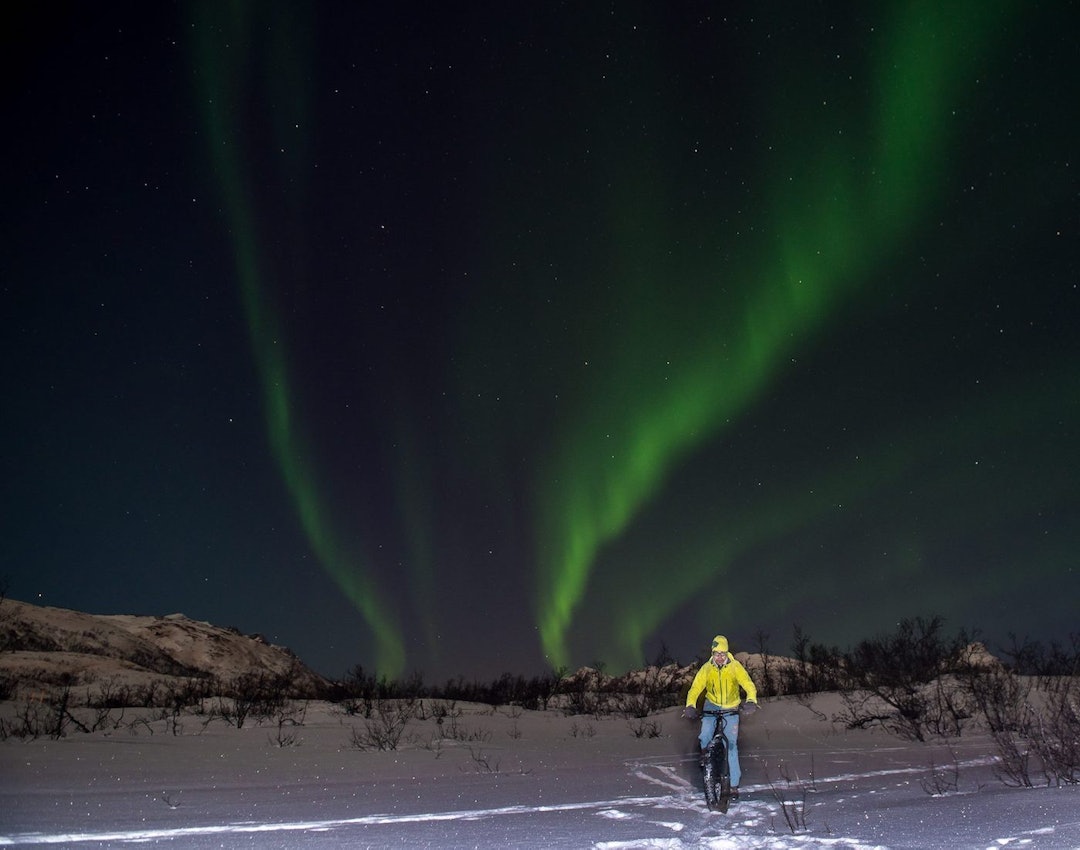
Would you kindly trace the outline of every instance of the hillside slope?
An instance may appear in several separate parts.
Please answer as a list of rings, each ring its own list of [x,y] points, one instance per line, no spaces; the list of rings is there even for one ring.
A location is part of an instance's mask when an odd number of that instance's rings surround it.
[[[286,676],[303,689],[321,688],[327,682],[304,665],[289,649],[269,644],[264,638],[190,619],[178,613],[165,616],[98,615],[4,599],[0,606],[0,674],[21,684],[87,684],[108,679],[124,684],[141,685],[160,678],[216,678],[227,681],[249,674]]]

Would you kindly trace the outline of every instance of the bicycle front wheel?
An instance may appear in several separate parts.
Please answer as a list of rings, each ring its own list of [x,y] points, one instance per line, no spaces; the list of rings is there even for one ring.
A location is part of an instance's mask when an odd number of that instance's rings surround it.
[[[711,810],[725,810],[730,792],[730,779],[727,755],[727,749],[722,739],[717,739],[707,751],[704,763],[703,776],[704,791],[707,807]]]
[[[718,802],[722,810],[726,811],[730,797],[731,790],[730,777],[730,766],[728,758],[728,750],[726,745],[718,747],[716,757],[719,762],[716,766],[716,771],[718,778]]]

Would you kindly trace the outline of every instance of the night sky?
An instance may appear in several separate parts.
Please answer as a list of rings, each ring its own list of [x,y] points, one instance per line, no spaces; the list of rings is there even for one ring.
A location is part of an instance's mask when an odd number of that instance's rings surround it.
[[[1010,635],[1065,640],[1080,629],[1080,76],[1076,3],[940,2],[212,3],[33,4],[4,24],[3,249],[0,253],[3,519],[0,572],[11,598],[99,613],[182,614],[286,644],[320,672],[338,676],[356,665],[394,677],[419,670],[429,682],[602,663],[616,673],[668,652],[688,662],[720,631],[749,651],[763,632],[773,652],[789,651],[794,623],[816,640],[843,645],[893,628],[901,617],[940,615],[1000,646]]]

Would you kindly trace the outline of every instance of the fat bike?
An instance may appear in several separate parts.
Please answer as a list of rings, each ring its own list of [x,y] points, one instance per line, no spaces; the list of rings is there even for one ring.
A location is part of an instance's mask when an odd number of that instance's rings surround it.
[[[703,780],[706,803],[710,811],[727,812],[731,801],[730,767],[728,756],[728,746],[724,731],[729,717],[740,713],[737,708],[736,709],[706,710],[703,714],[717,717],[716,729],[710,743],[702,753]]]

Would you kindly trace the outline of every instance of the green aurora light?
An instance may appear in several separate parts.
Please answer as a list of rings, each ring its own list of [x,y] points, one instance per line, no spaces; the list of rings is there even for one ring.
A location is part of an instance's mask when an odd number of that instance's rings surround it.
[[[289,7],[279,4],[209,2],[199,5],[200,16],[195,24],[197,80],[206,136],[233,241],[236,270],[253,353],[262,389],[269,443],[310,544],[320,563],[363,617],[375,637],[377,670],[393,677],[403,673],[406,659],[399,626],[363,559],[347,549],[333,527],[301,421],[297,418],[283,334],[269,294],[272,277],[261,264],[260,224],[253,199],[256,176],[246,165],[245,151],[250,144],[241,121],[251,100],[261,93],[250,75],[254,69],[262,72],[259,79],[273,89],[276,109],[267,111],[274,121],[273,135],[280,151],[302,151],[302,140],[295,131],[304,112],[304,96],[291,82],[303,78],[304,53],[294,45],[299,29],[286,20],[274,20],[267,30],[278,35],[266,56],[254,56],[249,48],[256,27],[268,23],[259,14],[272,16],[287,13]],[[281,185],[292,185],[300,172],[294,152],[281,160],[289,178],[280,180]],[[285,113],[296,116],[291,128],[282,118]]]
[[[897,252],[931,206],[948,163],[949,144],[959,125],[950,106],[963,96],[1006,22],[1006,5],[968,2],[941,10],[932,2],[901,4],[895,20],[871,37],[883,41],[864,106],[833,107],[811,79],[784,79],[768,108],[769,135],[756,170],[770,177],[759,229],[721,217],[697,227],[730,247],[723,268],[672,257],[680,238],[664,214],[677,190],[664,184],[665,164],[657,151],[634,145],[607,169],[616,175],[606,237],[620,320],[588,342],[596,360],[582,365],[532,474],[536,556],[534,613],[543,653],[554,667],[571,662],[569,636],[591,583],[598,583],[615,610],[605,651],[617,664],[639,662],[643,643],[655,629],[757,542],[777,538],[827,518],[832,505],[858,497],[909,467],[911,451],[884,452],[874,466],[821,471],[812,496],[791,494],[764,507],[743,506],[680,548],[684,559],[658,583],[616,582],[594,573],[601,554],[624,537],[680,465],[754,407],[768,386],[782,377],[787,363],[866,289],[875,266]],[[204,4],[196,60],[207,137],[233,237],[236,267],[263,392],[271,447],[309,541],[324,568],[362,614],[376,641],[379,671],[397,676],[406,662],[401,632],[369,563],[345,546],[333,525],[291,387],[286,347],[269,293],[250,169],[245,164],[241,106],[262,91],[250,80],[249,50],[258,6],[238,2],[227,7]],[[415,426],[403,415],[396,420],[394,497],[403,527],[412,608],[428,648],[437,647],[434,509],[428,451]],[[299,194],[305,134],[282,119],[285,103],[302,116],[305,96],[288,83],[302,78],[309,52],[280,35],[271,58],[257,65],[277,107],[271,111],[288,175],[279,182]],[[456,445],[459,453],[475,452],[478,472],[494,493],[506,489],[513,443],[490,417],[471,417],[474,446]],[[671,307],[669,289],[673,274],[693,302]],[[486,353],[461,350],[461,362],[485,363]],[[639,238],[645,230],[666,235],[654,240]],[[510,431],[523,434],[529,425],[515,422]],[[641,175],[662,175],[643,188]]]
[[[899,248],[933,198],[944,171],[953,122],[950,106],[974,81],[975,69],[984,62],[1006,17],[1000,4],[902,3],[896,20],[887,28],[885,58],[873,73],[877,93],[862,146],[825,120],[803,123],[784,160],[779,154],[767,166],[775,180],[767,220],[774,222],[777,242],[742,274],[744,297],[703,295],[701,307],[708,311],[713,323],[673,369],[655,368],[672,351],[686,351],[678,327],[656,328],[662,314],[648,300],[608,363],[613,373],[591,393],[591,405],[579,415],[564,417],[540,483],[539,564],[536,617],[545,655],[554,666],[566,665],[573,655],[566,641],[601,550],[620,537],[669,476],[696,448],[750,408],[796,350],[866,284],[873,267]],[[700,587],[703,577],[722,573],[731,544],[714,542],[684,572],[671,571],[620,607],[624,616],[614,618],[610,661],[640,662],[642,638]],[[753,518],[749,538],[775,535],[810,520],[812,509]],[[661,290],[666,269],[644,257],[642,281],[624,281],[624,287]],[[640,355],[618,356],[651,338],[652,369],[637,362]],[[728,272],[701,275],[720,293],[734,282]],[[786,80],[788,98],[813,95],[800,80]]]

